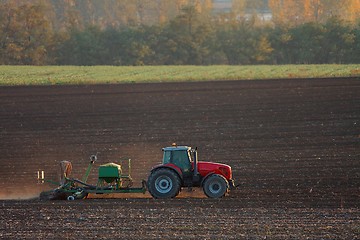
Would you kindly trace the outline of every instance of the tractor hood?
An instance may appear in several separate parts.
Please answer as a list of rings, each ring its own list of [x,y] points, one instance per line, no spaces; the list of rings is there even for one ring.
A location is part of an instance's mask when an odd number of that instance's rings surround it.
[[[219,174],[224,176],[227,180],[231,180],[232,178],[232,170],[230,166],[225,164],[210,162],[203,161],[199,161],[198,164],[198,171],[202,177],[204,177],[211,173]]]

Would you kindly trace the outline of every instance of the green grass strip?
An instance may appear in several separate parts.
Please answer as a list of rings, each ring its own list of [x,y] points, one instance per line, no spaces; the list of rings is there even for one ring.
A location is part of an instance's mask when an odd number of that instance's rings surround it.
[[[127,66],[0,66],[0,85],[5,86],[28,85],[69,85],[92,84],[107,84],[130,83],[153,82],[177,82],[200,81],[227,80],[243,80],[305,78],[342,77],[360,77],[360,64],[340,65],[271,65],[231,66],[227,65],[223,66]]]

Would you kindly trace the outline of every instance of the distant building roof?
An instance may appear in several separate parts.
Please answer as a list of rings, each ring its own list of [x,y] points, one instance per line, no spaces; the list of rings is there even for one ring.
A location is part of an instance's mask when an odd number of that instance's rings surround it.
[[[230,13],[232,9],[232,4],[233,0],[213,0],[213,13],[217,14],[218,13]],[[256,9],[256,13],[258,17],[264,21],[268,21],[272,19],[272,13],[268,5],[268,0],[263,0],[263,4],[262,4],[261,8]],[[247,9],[245,9],[245,15],[242,17],[249,18],[254,14],[253,10]]]

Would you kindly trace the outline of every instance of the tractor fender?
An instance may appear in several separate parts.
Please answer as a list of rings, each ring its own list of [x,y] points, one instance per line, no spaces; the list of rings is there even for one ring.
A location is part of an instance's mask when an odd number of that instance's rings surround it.
[[[161,164],[156,166],[153,168],[152,167],[151,173],[156,170],[161,168],[170,169],[176,172],[181,180],[182,182],[183,180],[183,175],[181,169],[176,166],[176,165],[170,163],[168,164],[164,164],[166,165]]]

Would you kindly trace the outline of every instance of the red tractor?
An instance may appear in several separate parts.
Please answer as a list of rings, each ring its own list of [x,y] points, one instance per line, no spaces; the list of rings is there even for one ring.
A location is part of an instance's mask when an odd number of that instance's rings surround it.
[[[148,179],[147,185],[149,193],[155,198],[173,198],[178,195],[182,187],[202,187],[205,194],[210,198],[221,198],[228,192],[230,188],[234,188],[234,181],[232,178],[232,171],[230,166],[228,165],[218,163],[198,161],[197,154],[197,148],[194,149],[187,146],[177,146],[174,143],[173,146],[163,148],[163,157],[162,164],[156,166],[152,169]]]

